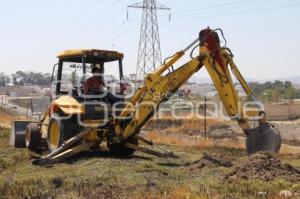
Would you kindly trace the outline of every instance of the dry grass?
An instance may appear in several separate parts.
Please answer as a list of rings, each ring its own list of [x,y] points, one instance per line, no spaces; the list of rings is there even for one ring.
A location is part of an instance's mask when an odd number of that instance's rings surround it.
[[[156,131],[151,131],[146,133],[147,137],[148,137],[155,142],[153,143],[170,145],[184,147],[194,147],[199,149],[203,149],[217,147],[236,148],[241,149],[245,148],[244,143],[237,139],[222,139],[218,140],[212,139],[207,138],[207,139],[199,137],[183,136],[179,136],[175,134],[161,133],[160,133]]]
[[[196,116],[180,118],[176,118],[169,116],[165,116],[163,117],[158,119],[154,119],[150,120],[144,128],[147,129],[152,130],[156,129],[161,130],[166,130],[167,132],[183,134],[199,134],[199,133],[204,131],[205,121],[204,122],[204,117],[196,117]],[[211,117],[207,117],[206,122],[208,132],[209,131],[210,131],[217,128],[229,129],[230,128],[229,123],[230,125],[230,122],[225,120],[220,119]]]
[[[5,128],[11,128],[11,122],[15,120],[27,120],[28,118],[29,117],[18,115],[11,115],[6,113],[1,110],[0,111],[0,127]]]
[[[201,158],[203,153],[216,153],[231,156],[238,160],[246,157],[243,140],[223,139],[219,140],[207,139],[179,134],[184,128],[201,130],[203,127],[201,118],[191,118],[189,122],[181,124],[180,128],[169,127],[173,133],[160,133],[154,130],[147,132],[147,136],[153,140],[160,147],[166,150],[172,151],[180,157],[176,159],[167,159],[149,156],[138,152],[132,157],[127,159],[113,158],[106,153],[88,153],[74,158],[64,163],[58,164],[48,168],[31,165],[30,153],[25,149],[16,149],[8,146],[9,129],[0,129],[0,198],[93,198],[129,198],[138,199],[142,198],[155,199],[192,199],[211,198],[215,199],[230,198],[257,198],[259,192],[267,193],[263,198],[273,199],[278,198],[278,193],[283,189],[291,190],[294,194],[300,192],[300,184],[296,183],[292,184],[278,179],[270,183],[258,180],[251,180],[232,183],[224,181],[223,176],[231,171],[231,168],[206,168],[193,173],[184,172],[180,168]],[[283,161],[300,168],[299,156],[291,154],[287,156],[282,155]],[[220,121],[210,118],[208,122],[209,126],[218,125]],[[173,118],[163,118],[172,121],[168,124],[175,124],[179,122]],[[16,118],[7,116],[6,120],[9,121]]]
[[[202,150],[219,147],[245,150],[245,138],[241,137],[239,137],[235,139],[222,139],[218,140],[206,138],[208,139],[206,139],[199,137],[183,136],[179,136],[175,134],[161,133],[157,131],[150,131],[145,134],[155,143],[158,144],[162,144],[174,146],[185,147],[192,147],[196,149]],[[298,146],[293,146],[285,144],[282,144],[280,151],[281,156],[286,156],[295,158],[299,159],[300,155],[300,147]]]
[[[201,149],[217,147],[240,148],[244,148],[244,142],[240,142],[235,136],[232,136],[234,133],[224,139],[212,139],[216,137],[210,135],[210,132],[217,129],[230,130],[229,121],[224,120],[210,117],[207,118],[206,125],[207,123],[208,139],[203,138],[204,132],[204,117],[198,117],[194,116],[187,118],[182,119],[178,119],[168,116],[162,118],[158,119],[154,119],[149,122],[145,128],[145,134],[153,141],[158,144],[163,144],[175,146],[186,147],[195,147]]]
[[[265,110],[269,118],[275,120],[288,120],[290,116],[291,117],[299,117],[300,115],[300,104],[279,104],[281,105],[273,104],[265,104]]]
[[[270,183],[257,180],[243,181],[235,183],[228,183],[223,180],[223,176],[227,173],[231,171],[231,168],[206,168],[193,173],[185,172],[180,168],[201,158],[201,153],[219,153],[239,159],[246,157],[243,149],[234,149],[217,145],[210,140],[193,143],[195,147],[187,147],[189,143],[184,143],[174,139],[171,143],[178,146],[173,146],[159,145],[166,150],[170,150],[179,155],[179,159],[167,159],[149,156],[141,153],[136,153],[136,155],[128,159],[113,158],[104,153],[87,154],[76,157],[65,163],[58,164],[51,167],[46,167],[32,166],[29,154],[26,149],[17,149],[9,147],[4,144],[0,146],[0,198],[23,198],[27,197],[34,198],[104,198],[129,198],[138,199],[142,198],[157,199],[184,199],[213,198],[217,199],[228,198],[255,198],[261,190],[267,193],[266,198],[277,198],[279,190],[286,189],[291,190],[294,192],[300,191],[300,184],[293,184],[283,181],[274,181]],[[1,143],[8,142],[9,130],[2,130],[0,139]],[[154,133],[149,135],[158,142],[164,143],[168,140],[167,137],[161,137]],[[292,156],[285,160],[296,166],[300,167],[300,162],[295,162]]]
[[[300,148],[297,146],[292,146],[284,144],[283,143],[280,150],[280,154],[285,155],[299,155],[300,153]]]
[[[223,139],[215,139],[213,137],[206,139],[198,135],[203,135],[204,123],[204,118],[192,117],[185,119],[177,119],[167,116],[160,119],[153,119],[147,124],[146,131],[147,136],[151,139],[156,143],[185,147],[193,147],[205,149],[206,148],[220,147],[245,149],[245,139],[244,134],[236,134],[233,132],[234,136]],[[283,137],[282,141],[283,143],[281,147],[280,154],[285,155],[300,155],[300,149],[298,141],[285,139]],[[211,117],[207,119],[208,132],[209,131],[215,128],[219,128],[225,130],[230,128],[231,121],[224,120]],[[297,121],[283,122],[293,126],[298,126],[300,121],[300,120],[295,120]],[[283,133],[282,136],[287,136]]]

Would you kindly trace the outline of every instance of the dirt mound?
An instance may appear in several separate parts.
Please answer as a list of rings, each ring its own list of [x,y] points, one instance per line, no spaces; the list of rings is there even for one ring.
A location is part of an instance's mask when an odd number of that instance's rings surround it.
[[[294,182],[300,180],[300,170],[299,170],[288,164],[280,162],[279,155],[268,152],[260,152],[251,156],[246,160],[241,162],[235,167],[233,171],[225,176],[225,180],[233,181],[243,179],[260,179],[266,181],[270,181],[276,178],[282,178],[289,181]]]
[[[230,158],[220,155],[218,155],[214,153],[210,155],[205,153],[204,153],[201,159],[197,160],[192,163],[188,164],[184,167],[180,168],[186,172],[191,172],[198,171],[205,167],[219,167],[217,166],[229,167],[233,166],[232,162],[231,162]]]

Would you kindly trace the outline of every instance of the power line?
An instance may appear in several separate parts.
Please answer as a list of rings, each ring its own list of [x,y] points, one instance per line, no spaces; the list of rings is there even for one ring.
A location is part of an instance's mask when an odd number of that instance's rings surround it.
[[[106,40],[107,36],[109,36],[111,33],[113,29],[114,31],[118,29],[124,25],[125,21],[123,21],[120,26],[118,23],[118,25],[114,27],[111,31],[108,31],[108,34],[104,36],[102,36],[98,39],[96,39],[98,40],[92,43],[94,44],[100,42],[98,41],[102,41]],[[40,59],[38,60],[41,61],[45,59],[47,58],[45,57],[51,56],[49,55],[53,53],[52,52],[50,53],[50,52],[48,53]],[[62,46],[64,46],[68,43],[70,42],[70,39],[67,43],[66,41],[63,45],[59,45],[61,46],[57,48],[61,49],[66,48]],[[133,28],[132,27],[131,25],[130,27],[126,29],[128,31],[129,28]],[[118,35],[124,32],[126,31],[122,31],[121,33],[118,33]],[[109,41],[113,40],[111,39],[112,40],[107,40]],[[114,37],[116,37],[115,35]]]
[[[216,13],[230,11],[241,9],[246,9],[251,7],[251,5],[257,5],[257,2],[256,2],[252,0],[250,1],[245,1],[243,4],[242,2],[234,4],[229,4],[225,6],[218,6],[205,9],[204,10],[200,9],[196,11],[196,10],[192,12],[173,13],[172,12],[173,17],[177,18],[182,17],[186,17],[198,15],[205,14],[207,13],[208,14]],[[267,2],[262,2],[265,3],[269,3]]]
[[[221,8],[234,5],[242,4],[247,2],[251,2],[253,0],[242,0],[240,1],[231,2],[227,3],[217,4],[209,6],[199,8],[195,9],[180,11],[174,12],[171,14],[186,13],[190,13],[196,11],[198,12],[200,10],[205,10],[210,9]]]
[[[31,56],[29,60],[31,65],[34,64],[38,63],[40,61],[45,59],[46,55],[48,56],[50,53],[50,49],[52,49],[48,47],[56,43],[61,37],[61,35],[66,33],[70,28],[75,26],[75,24],[79,22],[81,19],[85,17],[90,9],[94,9],[96,4],[100,3],[98,2],[100,1],[96,0],[94,1],[86,7],[82,13],[79,13],[82,15],[79,15],[76,19],[72,21],[69,25],[65,26],[64,30],[57,35],[56,36],[55,38],[50,41],[47,45],[43,45]],[[32,63],[32,59],[36,60]],[[42,52],[42,56],[41,54]],[[38,56],[39,55],[41,56]]]
[[[124,42],[120,45],[116,47],[116,49],[122,52],[129,52],[129,49],[133,49],[131,48],[139,43],[138,42],[136,38],[132,37],[132,39],[128,40],[123,40],[125,39],[121,40],[126,42]],[[168,27],[170,23],[169,24],[169,20],[164,20],[166,21],[162,21],[159,25],[160,25],[160,30],[162,30]],[[127,68],[128,68],[127,74],[132,73],[133,73],[133,72],[130,67],[126,67]],[[130,56],[126,56],[129,54],[127,54],[126,53],[125,58],[127,58]],[[132,30],[134,29],[132,29],[128,31],[127,34]],[[126,66],[126,62],[124,62],[125,66]],[[124,34],[120,35],[123,36],[123,35]],[[128,61],[128,59],[125,60]]]
[[[203,12],[212,12],[213,9],[215,13],[218,10],[223,9],[220,11],[227,11],[224,9],[227,9],[238,8],[242,6],[242,9],[251,7],[251,6],[255,5],[255,6],[259,4],[259,5],[266,4],[274,3],[274,1],[263,1],[263,2],[259,0],[242,0],[244,1],[228,2],[230,3],[221,4],[217,4],[213,6],[208,6],[204,8],[195,9],[191,10],[188,10],[176,12],[172,12],[173,18],[184,18],[198,16],[199,14],[203,14]],[[168,16],[165,14],[161,14],[163,15],[158,15],[161,16]],[[224,14],[219,14],[222,15]]]
[[[82,33],[84,33],[87,29],[89,27],[96,22],[97,22],[97,19],[99,19],[101,13],[101,17],[102,17],[106,16],[109,12],[110,11],[114,8],[115,2],[113,2],[113,3],[106,7],[103,12],[99,12],[94,18],[93,16],[93,21],[92,19],[91,23],[87,23],[86,25],[81,27],[77,32],[77,29],[75,33],[72,38],[65,42],[61,45],[59,46],[61,47],[65,46],[64,45],[73,41],[77,38],[83,35]],[[105,21],[104,20],[104,24],[103,22],[99,27],[100,27],[104,28],[102,27],[107,23],[109,23],[109,20]]]
[[[199,17],[203,18],[214,17],[227,16],[234,15],[238,15],[250,13],[255,13],[269,11],[281,9],[293,7],[297,7],[300,6],[300,3],[295,3],[297,4],[291,4],[279,6],[267,8],[261,8],[250,10],[245,10],[234,12],[221,14],[211,15],[192,15],[188,17],[193,17],[191,18],[180,18],[176,19],[176,18],[172,21],[176,21],[193,20],[199,20]]]
[[[192,15],[196,14],[200,12],[201,12],[202,14],[203,10],[211,12],[211,10],[219,9],[224,8],[226,8],[239,5],[248,5],[244,3],[247,3],[255,1],[253,0],[240,0],[242,1],[237,1],[225,3],[212,5],[195,9],[194,9],[179,11],[172,12],[172,16],[178,16],[185,17],[185,15]],[[170,13],[168,14],[163,14],[157,15],[161,17],[168,16],[170,19]],[[139,18],[134,18],[132,19],[128,19],[131,20],[135,20]]]
[[[60,34],[59,36],[60,36],[70,29],[70,27],[79,27],[74,25],[89,12],[86,12],[93,6],[92,10],[93,9],[95,9],[95,4],[90,4],[85,10],[84,14],[75,19],[72,23],[69,24],[65,30],[65,32]],[[58,48],[60,49],[64,47],[67,43],[69,43],[75,39],[82,32],[91,25],[89,22],[89,24],[80,29],[77,33],[77,31],[75,31],[75,38],[73,34],[72,40],[71,38],[70,40],[64,42],[64,43],[59,45],[59,47],[55,47],[56,50]],[[53,53],[48,50],[51,48],[47,47],[47,48],[40,49],[40,52],[44,52],[44,56],[41,57],[37,59],[35,55],[36,60],[35,64],[43,60],[51,54]],[[99,12],[103,15],[101,16],[105,15],[112,9],[115,2],[114,2],[111,4],[106,8],[105,8],[103,12]],[[61,37],[57,37],[53,40],[52,40],[51,44],[58,42],[56,41]],[[97,0],[92,3],[99,3],[99,1]],[[108,20],[103,23],[104,24],[108,22],[110,21]],[[49,52],[45,54],[45,49],[47,49],[47,52]],[[94,19],[93,23],[95,21],[96,17],[94,17]],[[54,50],[54,48],[52,48],[52,52]],[[99,16],[98,14],[95,16]]]
[[[104,35],[98,38],[94,41],[93,40],[93,44],[97,44],[96,45],[104,43],[102,42],[105,41],[107,37],[111,36],[112,34],[117,32],[117,30],[122,28],[125,24],[127,24],[126,20],[124,20],[122,21],[116,25],[109,29],[106,29],[106,31]],[[100,43],[101,42],[103,43]]]
[[[128,41],[124,44],[119,47],[120,49],[124,48],[125,49],[129,49],[127,48],[131,47],[137,43],[134,43],[134,41],[137,41],[136,38],[132,37],[134,38]],[[169,24],[169,20],[167,20],[163,22],[160,24],[160,30],[166,28],[164,27],[168,27],[164,25],[167,24]],[[127,46],[126,47],[126,48],[123,47]]]
[[[135,29],[132,28],[135,27],[139,24],[137,23],[136,23],[131,26],[129,26],[124,30],[116,34],[108,40],[105,41],[99,44],[99,46],[101,46],[114,40],[122,36],[124,36],[124,34]]]
[[[242,1],[237,1],[225,3],[212,5],[195,9],[191,9],[187,10],[179,11],[172,12],[172,16],[180,16],[191,15],[204,12],[213,12],[210,10],[214,10],[227,8],[234,7],[241,5],[250,5],[246,3],[252,2],[255,0],[240,0]],[[162,14],[158,16],[169,16],[166,14]]]
[[[85,8],[83,12],[81,12],[79,16],[72,21],[69,25],[65,26],[64,30],[60,32],[60,33],[56,35],[54,39],[53,39],[48,43],[47,44],[40,47],[33,56],[34,57],[35,57],[41,52],[43,52],[43,50],[48,49],[49,49],[49,45],[53,44],[54,43],[60,38],[62,34],[64,34],[79,21],[84,17],[85,17],[90,9],[95,7],[95,4],[97,4],[100,2],[97,0],[95,0]],[[46,48],[45,47],[46,45]]]

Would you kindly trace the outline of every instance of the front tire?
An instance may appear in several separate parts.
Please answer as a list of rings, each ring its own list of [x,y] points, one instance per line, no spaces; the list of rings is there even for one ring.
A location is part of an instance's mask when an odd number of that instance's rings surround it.
[[[57,117],[50,118],[48,129],[48,134],[47,138],[48,148],[52,151],[53,151],[60,147],[63,143],[65,141],[69,139],[74,136],[80,132],[79,126],[77,122],[77,117],[73,116],[71,118],[67,119],[60,119],[58,115]]]

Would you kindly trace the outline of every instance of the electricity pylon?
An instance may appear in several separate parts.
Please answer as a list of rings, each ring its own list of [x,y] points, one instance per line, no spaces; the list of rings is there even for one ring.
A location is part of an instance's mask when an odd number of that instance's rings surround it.
[[[171,9],[159,3],[155,0],[143,0],[143,2],[133,4],[128,6],[130,8],[138,8],[143,9],[142,16],[141,26],[140,31],[140,36],[138,53],[136,73],[136,82],[141,82],[144,78],[147,73],[154,71],[156,66],[160,65],[162,63],[161,54],[160,44],[159,31],[157,17],[157,10],[169,10]]]

